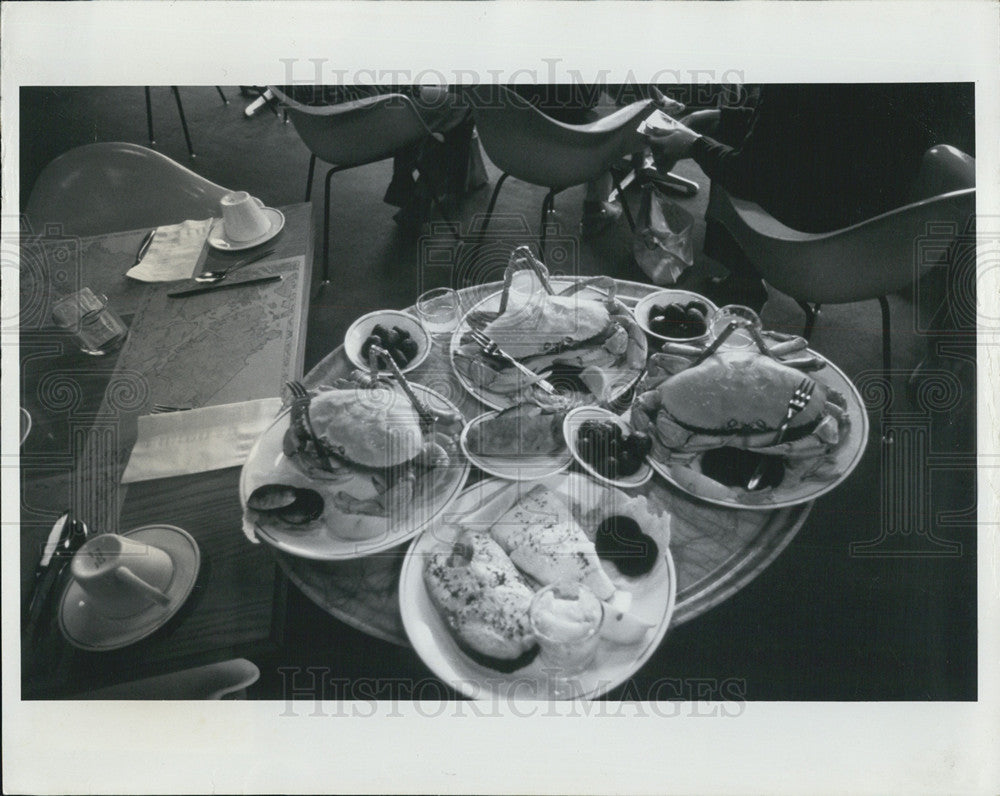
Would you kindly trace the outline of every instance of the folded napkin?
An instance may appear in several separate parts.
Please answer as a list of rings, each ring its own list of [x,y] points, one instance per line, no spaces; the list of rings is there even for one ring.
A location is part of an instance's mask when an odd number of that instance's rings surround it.
[[[127,483],[208,471],[242,465],[255,441],[275,418],[281,406],[281,398],[275,397],[238,403],[212,406],[197,409],[142,416],[138,417],[138,437],[121,481]]]
[[[140,281],[149,282],[172,281],[192,278],[199,262],[204,245],[214,219],[190,220],[178,224],[158,227],[152,242],[141,262],[126,272],[127,276]]]

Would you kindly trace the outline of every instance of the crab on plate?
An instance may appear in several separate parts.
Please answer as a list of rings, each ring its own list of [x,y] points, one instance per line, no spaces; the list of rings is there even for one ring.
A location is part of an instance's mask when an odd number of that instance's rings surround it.
[[[780,458],[784,463],[784,485],[809,478],[828,479],[838,476],[831,453],[842,443],[851,429],[845,397],[822,382],[762,350],[722,346],[705,357],[664,353],[651,356],[643,390],[635,398],[631,416],[632,427],[649,434],[653,441],[653,461],[662,464],[693,463],[707,452],[724,448],[734,448]],[[783,432],[793,395],[802,383],[812,381],[811,393],[803,409],[794,413]]]
[[[347,379],[338,380],[331,388],[310,392],[298,387],[293,393],[289,423],[282,445],[284,454],[305,476],[318,483],[343,484],[345,488],[333,492],[333,509],[337,515],[337,533],[345,538],[366,539],[385,528],[385,520],[408,515],[423,479],[434,470],[448,466],[456,454],[456,439],[461,427],[461,416],[424,416],[413,406],[405,392],[392,383],[356,371]]]
[[[501,357],[486,355],[468,331],[462,335],[452,357],[456,371],[477,389],[509,398],[513,404],[528,396],[546,398],[535,385],[547,378],[557,389],[569,380],[572,392],[585,392],[598,401],[610,400],[628,388],[642,370],[647,353],[647,339],[629,311],[615,297],[615,281],[605,276],[579,280],[557,294],[544,267],[525,246],[513,252],[507,268],[497,311],[475,310],[465,318],[470,328],[481,331],[503,351],[534,372],[535,378],[525,374]],[[587,287],[597,291],[588,295]]]

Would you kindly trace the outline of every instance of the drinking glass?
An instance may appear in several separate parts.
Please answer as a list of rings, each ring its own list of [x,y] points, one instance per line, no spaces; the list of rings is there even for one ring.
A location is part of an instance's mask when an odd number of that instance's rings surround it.
[[[549,677],[549,696],[561,699],[571,697],[573,693],[571,678],[583,672],[595,658],[600,639],[599,634],[604,614],[603,604],[590,589],[576,581],[562,581],[548,586],[535,593],[529,607],[529,623],[539,645],[539,660]]]
[[[713,314],[709,324],[709,330],[712,341],[717,339],[731,323],[736,323],[736,328],[726,339],[722,345],[731,348],[738,348],[753,347],[755,343],[753,333],[760,334],[762,327],[761,321],[756,312],[749,308],[741,305],[727,305],[722,307]]]
[[[95,356],[105,355],[119,347],[127,335],[128,330],[120,318],[109,305],[106,295],[93,293],[89,288],[85,287],[80,290],[58,300],[53,307],[52,316],[57,326],[73,335],[82,352]]]
[[[459,321],[459,304],[457,292],[450,288],[436,288],[423,293],[416,302],[416,310],[418,315],[430,334],[434,336],[444,336],[454,331]]]

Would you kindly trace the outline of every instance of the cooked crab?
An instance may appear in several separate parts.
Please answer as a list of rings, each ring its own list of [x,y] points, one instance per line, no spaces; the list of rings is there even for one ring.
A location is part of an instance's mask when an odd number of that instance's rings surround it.
[[[299,387],[293,387],[290,423],[284,439],[284,453],[311,477],[325,479],[348,478],[358,472],[367,473],[377,496],[360,499],[340,490],[334,497],[335,508],[350,515],[398,516],[407,510],[413,498],[417,479],[424,470],[448,465],[460,417],[436,417],[433,423],[421,416],[403,391],[396,386],[355,371],[349,379],[340,380],[331,388],[310,393]]]
[[[537,374],[534,380],[502,359],[485,355],[474,339],[464,339],[454,354],[455,365],[464,376],[478,386],[498,394],[514,394],[528,391],[534,383],[557,372],[574,374],[601,401],[619,386],[615,367],[620,365],[629,370],[641,370],[647,353],[647,343],[644,335],[629,313],[615,297],[615,281],[605,276],[577,281],[559,293],[554,291],[544,266],[535,259],[527,247],[520,247],[511,255],[497,313],[475,312],[469,318],[470,325],[479,329],[505,352]],[[577,295],[587,287],[595,287],[605,294],[604,299]]]
[[[758,350],[721,347],[698,364],[690,358],[674,354],[657,354],[650,359],[646,390],[637,396],[632,410],[632,426],[652,436],[655,457],[661,460],[693,455],[711,449],[726,447],[743,448],[796,460],[823,456],[836,447],[848,430],[847,401],[836,391],[817,381],[804,408],[793,416],[779,442],[778,431],[786,420],[790,400],[804,377],[802,372]]]

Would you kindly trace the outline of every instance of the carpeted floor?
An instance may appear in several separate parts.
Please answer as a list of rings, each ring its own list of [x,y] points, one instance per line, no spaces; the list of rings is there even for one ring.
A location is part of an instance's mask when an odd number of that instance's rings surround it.
[[[942,506],[956,513],[954,524],[940,532],[948,538],[963,538],[964,554],[948,559],[850,556],[848,544],[873,538],[885,529],[886,510],[878,487],[882,473],[877,414],[872,414],[873,434],[863,461],[848,482],[818,502],[804,530],[769,570],[728,603],[673,633],[656,666],[684,677],[736,675],[749,681],[750,698],[797,699],[966,699],[975,696],[975,611],[974,520],[961,511],[975,504],[972,477],[956,476],[941,484],[917,521],[927,527]],[[513,245],[528,241],[536,231],[544,190],[510,179],[498,203],[497,242],[488,257],[443,274],[428,261],[428,247],[447,245],[448,237],[407,235],[392,219],[395,209],[381,201],[392,170],[389,161],[335,175],[330,245],[332,284],[309,308],[306,369],[338,344],[351,321],[366,310],[407,306],[425,288],[453,279],[498,277]],[[265,109],[252,119],[244,118],[245,100],[236,87],[222,87],[231,103],[225,106],[213,86],[180,89],[197,158],[189,159],[173,99],[167,86],[152,89],[157,149],[217,183],[250,192],[274,207],[303,201],[309,153],[293,129]],[[121,140],[148,145],[142,87],[98,87],[21,90],[21,207],[39,170],[60,152],[88,142]],[[631,238],[624,220],[601,237],[582,240],[577,233],[583,192],[579,187],[557,197],[554,237],[569,255],[566,270],[644,280],[631,258]],[[812,344],[853,379],[880,367],[880,312],[874,302],[824,308]],[[924,354],[911,295],[891,296],[897,411],[914,410],[904,388],[905,375]],[[682,282],[696,289],[708,274],[721,271],[700,252],[708,182],[692,162],[676,170],[703,185],[696,197],[676,200],[696,217],[696,263]],[[972,449],[972,411],[968,402],[958,413],[932,412],[935,449],[960,452]],[[402,655],[351,632],[341,639],[356,645],[315,654],[336,661],[345,676],[364,671],[363,649],[378,654]],[[801,331],[802,313],[788,297],[773,294],[763,314],[765,327]],[[465,230],[475,214],[484,212],[491,188],[482,188],[452,211]],[[316,280],[320,269],[322,190],[317,186],[314,198]],[[304,662],[320,642],[311,635],[297,639]],[[298,609],[311,621],[322,622],[318,610],[299,597]],[[626,196],[635,211],[637,191]],[[492,185],[499,172],[488,163]],[[768,645],[754,644],[760,635],[768,637]]]

